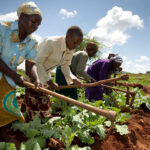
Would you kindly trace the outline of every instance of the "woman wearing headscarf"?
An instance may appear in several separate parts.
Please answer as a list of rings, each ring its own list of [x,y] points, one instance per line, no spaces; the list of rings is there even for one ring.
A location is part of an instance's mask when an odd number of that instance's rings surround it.
[[[100,59],[96,61],[90,66],[88,67],[87,72],[89,75],[97,81],[104,80],[110,78],[111,74],[116,74],[116,72],[120,71],[120,67],[123,61],[121,57],[117,55],[112,55],[114,56],[110,56],[109,59]],[[103,98],[103,88],[100,86],[96,86],[98,87],[87,87],[86,89],[86,93],[85,91],[86,97],[90,100],[102,100]]]
[[[40,10],[36,5],[34,2],[25,2],[17,9],[18,20],[13,21],[9,22],[1,22],[0,25],[0,127],[4,126],[16,120],[23,121],[25,120],[17,104],[16,97],[16,85],[22,86],[23,88],[24,84],[24,80],[23,77],[18,74],[17,73],[17,66],[23,62],[25,60],[28,65],[30,69],[30,70],[27,71],[31,73],[30,74],[37,88],[41,85],[37,72],[35,61],[37,50],[36,52],[37,46],[37,41],[33,38],[31,34],[35,31],[36,31],[41,22],[42,18],[42,15]]]

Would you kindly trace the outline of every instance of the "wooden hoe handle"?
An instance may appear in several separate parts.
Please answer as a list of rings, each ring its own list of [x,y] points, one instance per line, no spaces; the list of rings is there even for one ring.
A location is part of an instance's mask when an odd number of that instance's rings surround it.
[[[114,121],[116,117],[117,113],[115,111],[111,111],[110,109],[110,111],[98,108],[84,103],[73,99],[62,95],[52,91],[44,88],[42,87],[38,88],[40,89],[35,89],[35,85],[27,81],[24,81],[25,86],[31,88],[32,88],[40,92],[43,92],[44,93],[60,99],[74,105],[84,108],[95,113],[103,116],[112,121]]]

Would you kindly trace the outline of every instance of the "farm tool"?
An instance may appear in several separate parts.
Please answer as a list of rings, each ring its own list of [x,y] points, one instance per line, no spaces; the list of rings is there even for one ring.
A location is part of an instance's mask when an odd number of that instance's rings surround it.
[[[42,92],[44,93],[60,99],[73,105],[75,105],[83,108],[93,112],[97,114],[101,115],[105,117],[111,121],[113,122],[115,119],[116,115],[117,115],[115,111],[111,111],[110,109],[110,111],[102,109],[86,104],[73,99],[57,93],[53,91],[46,89],[42,87],[38,88],[40,89],[35,89],[35,86],[35,85],[27,81],[24,81],[25,86],[31,88],[32,88],[36,90],[37,91]]]
[[[83,86],[84,88],[89,87],[100,86],[105,88],[115,90],[113,91],[117,92],[118,95],[119,93],[117,91],[121,92],[126,93],[126,105],[129,105],[130,109],[131,108],[134,102],[135,97],[136,93],[135,92],[131,92],[129,88],[129,87],[137,87],[137,86],[140,87],[140,85],[136,85],[136,86],[134,84],[125,83],[117,82],[119,80],[128,80],[129,78],[130,77],[126,74],[119,77],[105,80],[97,81],[99,82],[89,83],[83,84]],[[113,85],[117,86],[115,85],[126,86],[127,88],[127,90],[119,89],[118,88],[107,85],[104,84],[108,84],[106,83],[112,83],[112,85]],[[80,86],[74,85],[70,85],[68,86],[59,86],[59,89],[73,88],[77,88]],[[120,107],[116,101],[115,101],[111,95],[109,95],[110,97],[110,99],[114,104],[117,108],[120,108]],[[123,111],[129,111],[129,108],[125,107],[124,107],[120,109]],[[131,101],[129,101],[130,99],[131,96]]]
[[[129,107],[133,107],[131,106],[133,105],[136,93],[135,92],[131,92],[129,88],[129,86],[127,86],[127,90],[124,90],[116,88],[111,86],[105,85],[102,84],[101,86],[105,88],[111,89],[115,91],[115,92],[119,91],[120,92],[126,93],[126,105],[129,105]],[[109,95],[111,99],[111,101],[113,101],[115,105],[115,106],[119,108],[119,106],[116,102],[116,101],[112,99],[114,98],[110,95]],[[132,97],[131,102],[129,102],[130,97]]]
[[[137,88],[142,89],[143,89],[143,85],[139,84],[131,83],[126,82],[126,83],[119,82],[115,82],[114,84],[120,87],[123,86],[127,88],[126,99],[126,105],[129,105],[129,107],[132,107],[134,102],[136,93],[134,92],[130,92],[130,87],[135,88],[139,87]],[[132,97],[131,102],[129,102],[130,96]]]
[[[93,112],[97,114],[101,115],[105,117],[113,123],[116,117],[117,113],[114,111],[101,109],[84,103],[62,95],[55,92],[42,87],[41,87],[38,89],[35,88],[35,85],[27,81],[24,81],[25,86],[31,88],[35,89],[37,91],[45,93],[52,96],[60,99],[69,103],[83,108]],[[109,79],[93,83],[87,83],[83,84],[83,87],[90,87],[88,86],[92,87],[107,83],[113,82],[119,80],[128,80],[128,75],[123,75],[117,78]],[[69,85],[72,87],[68,87],[68,86],[65,88],[69,88],[76,87],[76,85]],[[60,87],[63,88],[65,87]]]

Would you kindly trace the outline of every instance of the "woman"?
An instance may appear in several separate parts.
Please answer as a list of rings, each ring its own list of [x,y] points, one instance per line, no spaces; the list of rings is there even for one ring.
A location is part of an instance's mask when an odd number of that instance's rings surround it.
[[[111,74],[115,74],[118,71],[120,71],[120,67],[123,61],[121,57],[117,55],[113,56],[111,56],[110,59],[100,59],[96,61],[90,66],[88,67],[87,72],[89,75],[97,81],[106,79],[110,78]],[[85,91],[86,97],[90,100],[102,100],[103,98],[103,88],[100,86],[96,87],[87,87],[86,89],[86,93]]]
[[[36,31],[41,22],[42,18],[42,15],[40,10],[36,5],[34,2],[26,2],[21,5],[17,10],[18,20],[13,21],[9,22],[1,22],[0,25],[0,127],[4,126],[16,120],[22,121],[26,121],[25,120],[17,104],[16,95],[16,85],[22,86],[23,88],[24,84],[24,79],[18,74],[17,73],[17,66],[23,62],[26,59],[26,63],[30,66],[30,70],[29,71],[32,76],[31,76],[35,83],[36,87],[38,87],[41,85],[37,72],[36,66],[34,61],[36,56],[37,42],[31,35],[34,31]],[[1,131],[3,131],[2,129],[1,127]]]

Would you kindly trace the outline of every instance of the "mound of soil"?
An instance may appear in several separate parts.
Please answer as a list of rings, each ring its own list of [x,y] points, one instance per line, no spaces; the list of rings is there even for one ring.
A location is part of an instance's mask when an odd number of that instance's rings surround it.
[[[92,150],[150,150],[150,112],[140,110],[132,113],[132,117],[126,124],[128,125],[129,129],[129,134],[127,135],[122,136],[114,132],[114,131],[108,135],[107,136],[105,140],[103,141],[100,140],[99,136],[95,135],[94,138],[95,138],[95,142],[91,147]],[[7,142],[11,142],[15,143],[16,147],[19,148],[20,143],[27,140],[23,135],[21,132],[17,131],[15,132],[7,128],[5,131],[11,138],[9,141],[4,141]],[[59,140],[52,138],[51,139],[47,141],[47,147],[48,147],[52,150],[61,150],[63,147],[64,149],[64,144]],[[75,145],[77,144],[78,145],[81,147],[87,146],[80,142],[81,141],[77,138],[75,138],[72,144]],[[4,140],[0,140],[1,142]]]
[[[150,98],[150,86],[145,86],[144,85],[143,90],[146,95],[146,96]]]
[[[129,128],[129,134],[127,135],[122,136],[116,133],[113,133],[111,134],[103,141],[102,142],[97,139],[93,145],[92,146],[92,150],[150,150],[150,114],[149,112],[139,111],[139,112],[132,114],[132,118],[127,122],[127,124]]]

